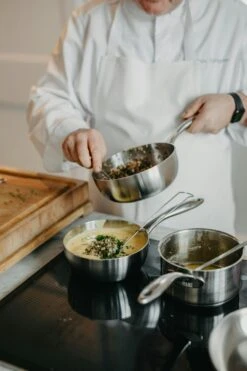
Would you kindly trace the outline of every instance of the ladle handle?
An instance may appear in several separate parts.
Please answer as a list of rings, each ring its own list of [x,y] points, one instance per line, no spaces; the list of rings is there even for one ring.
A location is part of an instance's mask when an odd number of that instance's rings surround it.
[[[162,365],[162,370],[166,370],[173,371],[178,360],[181,356],[190,346],[192,342],[181,335],[180,334],[180,339],[176,340],[173,348],[166,360]]]
[[[202,281],[202,277],[195,277],[191,274],[189,274],[178,272],[173,272],[162,275],[153,281],[144,288],[139,295],[137,300],[141,304],[147,304],[159,297],[165,291],[170,287],[173,282],[179,278],[188,278]]]
[[[140,226],[138,230],[136,230],[134,234],[129,237],[125,242],[122,248],[126,246],[141,230],[145,229],[148,233],[156,227],[159,223],[172,215],[167,215],[179,207],[183,202],[189,198],[193,197],[193,194],[187,192],[181,191],[183,192],[179,192],[172,197],[159,208],[145,223]],[[172,201],[178,196],[183,194],[186,195],[183,201],[182,201],[174,206],[168,210],[161,213],[162,209]]]
[[[174,134],[170,137],[169,142],[172,144],[174,144],[175,141],[180,134],[188,128],[190,127],[193,121],[193,118],[190,118],[186,120],[181,124],[180,125],[176,130]]]
[[[183,201],[179,204],[169,209],[160,215],[147,222],[143,228],[145,228],[149,234],[153,231],[153,229],[163,221],[169,218],[174,216],[188,211],[199,206],[200,205],[204,202],[204,199],[200,198],[191,198],[193,199]]]

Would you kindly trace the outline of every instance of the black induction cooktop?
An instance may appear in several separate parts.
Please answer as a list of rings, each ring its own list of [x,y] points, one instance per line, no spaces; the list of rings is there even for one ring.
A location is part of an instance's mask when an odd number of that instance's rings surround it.
[[[61,254],[21,287],[0,303],[0,359],[28,370],[117,371],[214,371],[207,350],[208,339],[211,331],[225,315],[241,307],[247,306],[247,261],[242,263],[242,285],[239,295],[229,302],[216,308],[198,308],[187,306],[165,296],[145,306],[138,305],[136,298],[143,287],[155,276],[159,274],[159,257],[150,253],[141,273],[119,283],[107,284],[93,283],[88,279],[77,276],[71,270],[66,258]]]

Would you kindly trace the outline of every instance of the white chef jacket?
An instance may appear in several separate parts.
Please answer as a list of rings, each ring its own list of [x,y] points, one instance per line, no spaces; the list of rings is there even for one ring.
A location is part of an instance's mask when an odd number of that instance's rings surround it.
[[[94,99],[97,87],[97,76],[102,56],[106,55],[108,43],[108,37],[112,22],[112,16],[109,3],[102,0],[91,0],[73,13],[51,57],[46,74],[32,90],[28,112],[28,120],[30,127],[30,136],[42,156],[47,170],[56,172],[65,171],[75,165],[64,160],[61,144],[66,136],[73,131],[85,127],[95,127],[94,106]],[[247,91],[247,8],[241,3],[231,0],[205,0],[201,2],[197,0],[189,0],[193,22],[194,46],[198,61],[205,64],[204,76],[201,76],[201,93],[225,93],[238,90]],[[125,0],[125,6],[123,7],[119,35],[115,51],[117,57],[136,58],[148,63],[155,63],[161,61],[179,61],[184,59],[183,44],[185,25],[185,10],[184,1],[170,13],[157,16],[153,16],[146,13],[132,0]],[[223,63],[234,55],[236,62],[227,75],[218,76],[211,68],[208,72],[206,62]],[[242,144],[247,144],[247,130],[241,125],[235,124],[229,126],[224,130],[227,135]],[[109,151],[108,155],[123,149],[123,143],[114,143]],[[207,73],[212,81],[209,89],[203,85],[203,79],[207,80]],[[230,209],[233,219],[235,213]],[[173,226],[173,222],[169,222],[168,226]],[[153,142],[150,137],[148,142]]]

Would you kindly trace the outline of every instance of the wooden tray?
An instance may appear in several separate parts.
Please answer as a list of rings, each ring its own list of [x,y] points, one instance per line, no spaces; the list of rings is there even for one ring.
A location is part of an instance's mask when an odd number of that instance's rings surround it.
[[[0,271],[5,270],[26,255],[32,251],[67,225],[89,210],[90,206],[88,199],[88,187],[87,182],[68,178],[55,176],[48,174],[30,172],[12,168],[4,167],[0,167],[0,178],[3,182],[0,181]]]

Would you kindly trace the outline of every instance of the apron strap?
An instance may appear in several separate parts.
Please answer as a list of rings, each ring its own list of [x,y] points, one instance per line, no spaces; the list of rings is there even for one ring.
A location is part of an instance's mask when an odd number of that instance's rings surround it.
[[[119,0],[112,0],[114,1],[109,1],[110,10],[112,22],[110,28],[109,32],[107,45],[106,52],[107,56],[110,52],[110,50],[114,49],[115,45],[116,45],[115,38],[115,34],[116,22],[115,22],[117,10],[118,10],[120,2]]]
[[[112,20],[112,22],[114,21],[116,10],[119,3],[119,1],[117,0],[116,2],[115,0],[108,3],[110,3],[110,8]]]
[[[184,50],[184,54],[185,60],[196,60],[195,46],[194,39],[193,21],[192,20],[191,11],[189,3],[189,0],[185,0],[186,11],[185,26],[184,44],[183,46]]]

